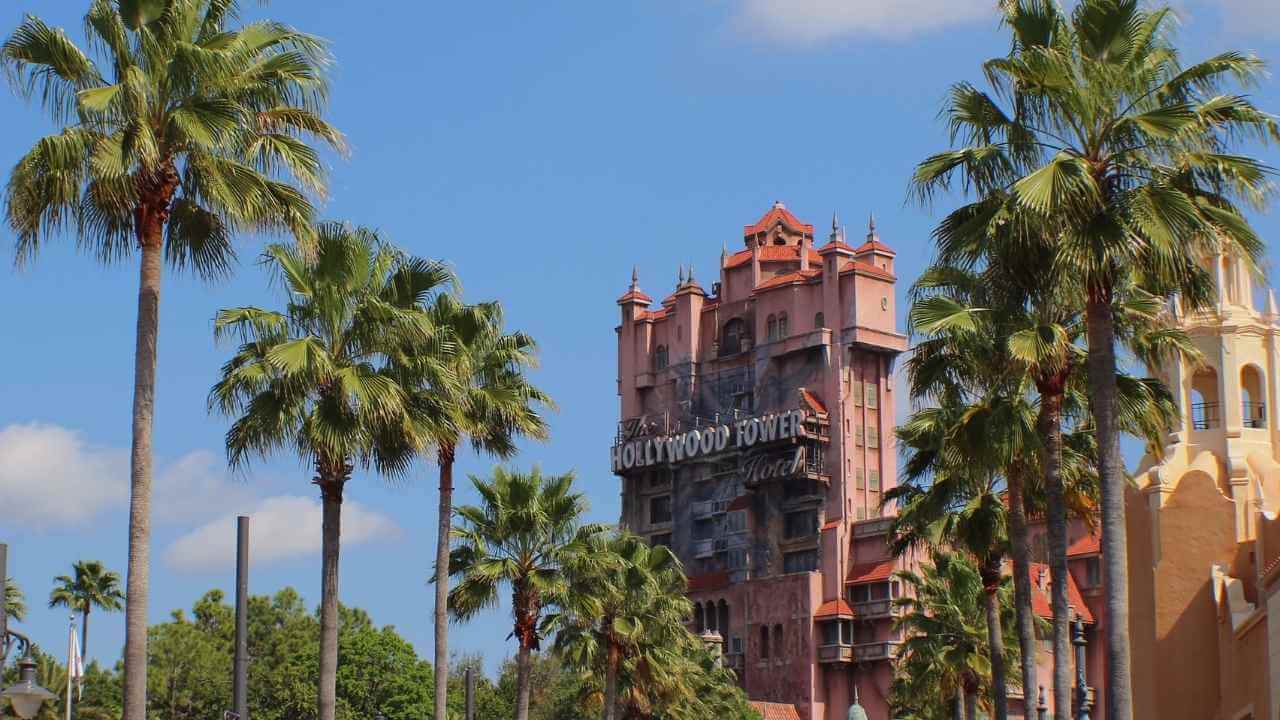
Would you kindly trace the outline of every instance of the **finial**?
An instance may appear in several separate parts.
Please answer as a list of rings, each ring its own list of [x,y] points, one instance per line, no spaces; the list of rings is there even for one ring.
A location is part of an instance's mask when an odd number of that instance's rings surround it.
[[[773,209],[785,209],[785,206],[781,200],[775,200],[773,204]]]
[[[687,282],[691,285],[695,283],[694,276],[694,267],[692,263],[691,263],[688,268]]]
[[[868,229],[868,234],[867,236],[870,241],[876,239],[876,225],[874,216],[874,212],[870,214]]]
[[[678,271],[678,282],[677,287],[680,287],[684,285],[685,281],[684,266],[680,263]]]
[[[829,238],[832,241],[836,241],[840,239],[840,233],[839,220],[837,212],[833,210],[831,230]]]
[[[638,266],[633,266],[633,270],[631,278],[631,289],[638,289]]]

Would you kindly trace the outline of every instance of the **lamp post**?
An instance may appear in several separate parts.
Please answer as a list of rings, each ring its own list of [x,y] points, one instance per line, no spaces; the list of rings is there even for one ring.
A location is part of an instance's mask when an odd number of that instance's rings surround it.
[[[7,624],[7,609],[5,605],[5,596],[7,585],[7,545],[0,542],[0,670],[2,670],[9,651],[16,645],[22,648],[23,654],[17,663],[19,674],[18,683],[0,691],[0,697],[9,699],[19,719],[28,720],[36,715],[46,700],[55,699],[55,695],[36,683],[36,663],[32,655],[32,646],[30,640],[20,632],[10,629]]]

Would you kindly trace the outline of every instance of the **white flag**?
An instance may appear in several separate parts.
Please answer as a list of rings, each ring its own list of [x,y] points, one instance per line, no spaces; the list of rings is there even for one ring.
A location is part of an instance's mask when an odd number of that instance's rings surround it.
[[[84,668],[83,659],[80,650],[75,626],[73,621],[70,629],[68,670],[69,676],[68,680],[75,683],[78,701],[82,693],[82,684],[84,676]]]

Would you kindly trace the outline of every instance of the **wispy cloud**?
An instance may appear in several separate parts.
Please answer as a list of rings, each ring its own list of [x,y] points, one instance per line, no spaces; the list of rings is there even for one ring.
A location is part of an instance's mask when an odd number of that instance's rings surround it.
[[[989,0],[816,0],[738,0],[739,8],[734,22],[745,31],[782,42],[802,44],[820,42],[843,36],[870,36],[884,38],[903,38],[917,36],[951,26],[995,17],[995,4]]]
[[[0,508],[20,508],[18,512],[6,513],[6,520],[29,529],[44,529],[82,524],[107,509],[124,504],[128,496],[128,456],[123,450],[92,445],[77,432],[52,424],[31,423],[0,427]]]
[[[322,507],[318,499],[286,495],[263,499],[242,513],[250,515],[251,562],[258,566],[303,556],[318,556],[321,544]],[[164,555],[165,563],[179,571],[193,573],[220,571],[234,567],[236,513],[228,513],[184,535],[169,546]],[[352,502],[344,502],[342,509],[342,542],[345,546],[395,538],[402,532],[391,518]]]

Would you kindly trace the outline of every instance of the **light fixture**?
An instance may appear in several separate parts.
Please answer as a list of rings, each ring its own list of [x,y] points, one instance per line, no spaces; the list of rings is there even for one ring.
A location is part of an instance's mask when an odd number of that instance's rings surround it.
[[[25,720],[35,717],[44,702],[56,698],[54,694],[36,683],[36,663],[28,651],[18,662],[19,676],[18,683],[0,691],[0,698],[8,697],[18,718]]]

